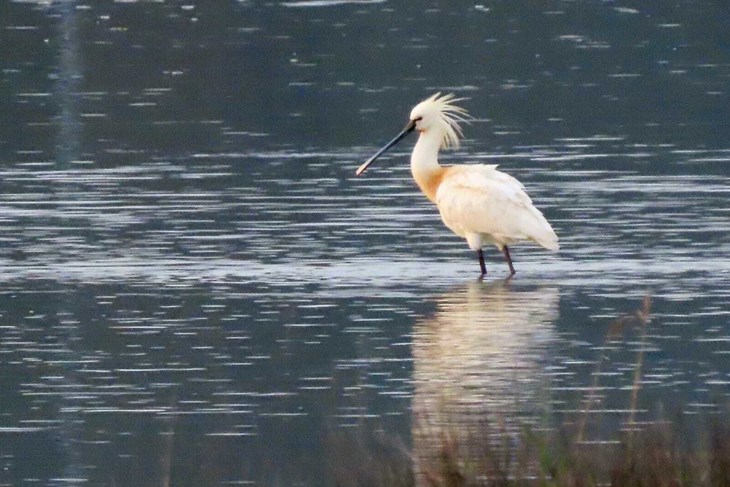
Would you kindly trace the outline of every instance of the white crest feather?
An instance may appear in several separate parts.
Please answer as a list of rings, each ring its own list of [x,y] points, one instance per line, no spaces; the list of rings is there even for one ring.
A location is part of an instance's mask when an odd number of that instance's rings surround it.
[[[464,136],[459,123],[464,122],[468,123],[471,118],[466,110],[455,103],[465,100],[465,98],[458,98],[452,93],[441,96],[440,91],[421,103],[432,105],[438,111],[441,128],[444,134],[442,144],[442,148],[447,148],[452,147],[457,149],[460,145],[460,139]]]

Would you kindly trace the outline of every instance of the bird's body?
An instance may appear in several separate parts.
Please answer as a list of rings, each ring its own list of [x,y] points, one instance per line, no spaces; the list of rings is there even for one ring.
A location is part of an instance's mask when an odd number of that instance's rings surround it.
[[[420,103],[412,110],[409,124],[398,136],[359,168],[357,174],[361,174],[376,158],[414,129],[419,131],[420,135],[411,156],[411,172],[419,188],[438,208],[444,224],[457,235],[467,240],[470,248],[478,253],[482,274],[487,273],[481,248],[488,244],[493,244],[504,253],[512,274],[515,272],[507,246],[520,241],[532,241],[549,250],[558,250],[558,237],[540,211],[535,208],[523,185],[515,178],[496,169],[496,165],[471,164],[443,167],[438,162],[438,151],[443,147],[458,146],[461,133],[458,122],[464,120],[465,110],[453,104],[455,100],[452,94],[441,97],[437,94]]]
[[[416,179],[422,189],[425,187],[429,192],[423,191],[437,206],[444,224],[457,235],[467,240],[471,249],[477,250],[490,243],[502,250],[504,246],[525,240],[530,240],[550,250],[558,250],[557,237],[541,213],[535,208],[521,183],[511,176],[497,170],[495,165],[471,165],[463,166],[442,167],[423,185]],[[437,189],[433,195],[433,188]]]

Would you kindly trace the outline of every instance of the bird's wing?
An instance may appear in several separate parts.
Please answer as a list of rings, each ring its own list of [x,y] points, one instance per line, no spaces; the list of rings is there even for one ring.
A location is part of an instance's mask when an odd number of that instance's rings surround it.
[[[533,240],[543,246],[552,249],[557,248],[557,237],[541,213],[533,205],[522,184],[512,176],[496,170],[496,165],[453,166],[440,185],[436,195],[436,202],[445,224],[456,233],[463,236],[469,233],[477,233],[491,236],[496,243],[507,244],[520,240]]]

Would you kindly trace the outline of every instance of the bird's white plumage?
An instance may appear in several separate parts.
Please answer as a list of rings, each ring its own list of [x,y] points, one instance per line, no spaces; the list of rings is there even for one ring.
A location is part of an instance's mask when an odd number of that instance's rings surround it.
[[[495,244],[500,250],[505,246],[523,240],[531,240],[550,250],[558,250],[557,237],[541,212],[534,207],[522,184],[515,178],[496,169],[497,165],[468,165],[449,168],[449,172],[438,187],[435,200],[444,224],[456,234],[466,239],[472,249],[477,250],[489,243]]]
[[[454,103],[464,100],[461,98],[457,98],[452,94],[443,95],[436,93],[413,108],[410,117],[411,120],[421,119],[420,124],[422,128],[426,128],[432,130],[441,134],[440,141],[440,148],[458,148],[460,145],[460,140],[463,135],[459,122],[469,121],[469,117],[467,111]]]

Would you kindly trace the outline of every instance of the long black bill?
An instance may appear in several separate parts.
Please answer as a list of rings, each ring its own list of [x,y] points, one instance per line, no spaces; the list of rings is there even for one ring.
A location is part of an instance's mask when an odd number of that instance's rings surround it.
[[[373,162],[380,156],[396,144],[408,134],[415,129],[416,123],[413,119],[406,126],[396,137],[389,142],[375,154],[371,157],[357,169],[356,174],[358,176],[362,174],[369,166]]]

